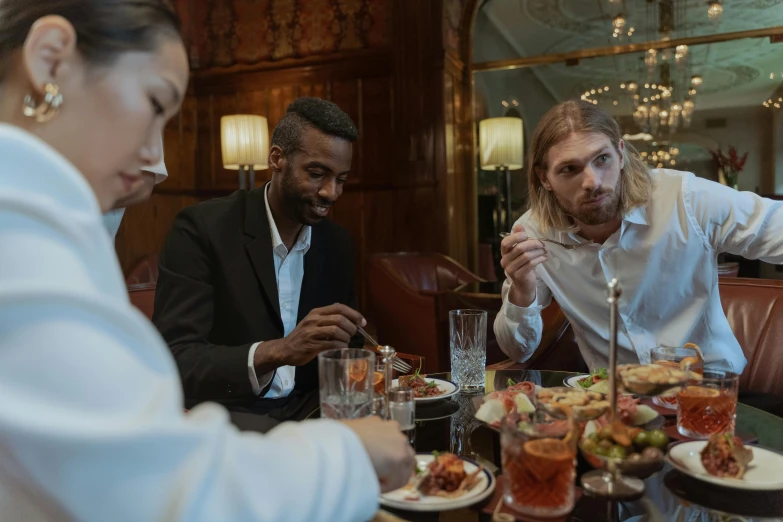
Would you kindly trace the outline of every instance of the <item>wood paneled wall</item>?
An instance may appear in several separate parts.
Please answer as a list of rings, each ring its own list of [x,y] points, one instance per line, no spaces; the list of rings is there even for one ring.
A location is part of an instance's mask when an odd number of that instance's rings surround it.
[[[203,9],[190,13],[188,33],[198,36],[189,43],[192,64],[210,64],[193,71],[191,90],[180,116],[167,127],[164,141],[169,179],[157,188],[150,202],[128,210],[117,240],[118,255],[126,271],[139,256],[160,251],[176,212],[197,201],[233,192],[237,186],[237,173],[222,169],[220,149],[220,116],[246,112],[268,117],[271,132],[290,102],[300,96],[317,96],[334,101],[353,118],[360,132],[354,151],[353,170],[342,196],[329,216],[348,230],[356,242],[358,287],[364,288],[364,263],[369,253],[393,251],[435,251],[445,253],[472,267],[475,254],[475,186],[471,86],[466,64],[470,57],[469,33],[477,1],[467,0],[270,0],[254,19],[256,24],[276,25],[277,31],[263,49],[253,51],[252,42],[232,40],[232,33],[246,39],[251,32],[235,14],[246,11],[246,0],[210,0]],[[325,42],[323,30],[304,31],[304,23],[319,13],[336,27],[332,42]],[[266,181],[268,170],[256,173],[257,185]],[[294,12],[284,10],[294,5]]]

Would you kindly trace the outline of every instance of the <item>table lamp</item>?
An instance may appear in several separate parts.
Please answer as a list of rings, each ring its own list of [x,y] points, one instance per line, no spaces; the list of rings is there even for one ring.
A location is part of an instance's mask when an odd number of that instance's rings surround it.
[[[221,117],[221,146],[224,169],[239,171],[239,189],[246,189],[245,178],[245,171],[249,176],[249,189],[253,189],[255,185],[255,170],[268,169],[269,141],[269,136],[267,119],[261,116],[240,114]]]
[[[506,202],[506,232],[511,231],[511,184],[510,171],[523,169],[523,149],[524,143],[522,119],[514,117],[496,117],[482,120],[479,125],[481,169],[498,172],[497,225],[500,229],[502,209],[501,196],[503,190],[502,186],[505,182]]]

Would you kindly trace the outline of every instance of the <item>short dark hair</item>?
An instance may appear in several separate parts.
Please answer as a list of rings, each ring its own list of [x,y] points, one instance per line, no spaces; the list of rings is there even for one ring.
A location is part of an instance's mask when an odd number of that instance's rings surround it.
[[[303,135],[307,127],[315,128],[328,135],[337,137],[352,142],[356,141],[358,133],[356,127],[350,117],[334,103],[323,99],[308,97],[302,97],[291,103],[273,132],[270,144],[279,146],[282,150],[284,155],[290,156],[301,150]]]
[[[77,35],[77,48],[88,63],[96,65],[108,65],[124,51],[152,51],[158,43],[159,36],[166,32],[179,38],[180,20],[169,0],[0,0],[0,80],[6,74],[10,58],[14,51],[22,47],[33,24],[40,18],[51,15],[61,16],[71,23]]]

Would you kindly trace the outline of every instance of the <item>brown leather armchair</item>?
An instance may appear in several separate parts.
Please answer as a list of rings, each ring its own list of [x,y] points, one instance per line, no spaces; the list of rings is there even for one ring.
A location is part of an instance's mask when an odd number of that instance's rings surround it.
[[[783,336],[783,281],[759,279],[731,278],[719,278],[719,288],[722,305],[730,325],[742,348],[748,363],[740,379],[740,389],[744,392],[768,394],[774,395],[783,400],[783,359],[781,343]],[[573,365],[573,354],[579,353],[572,329],[554,301],[545,311],[557,307],[548,317],[544,317],[544,337],[540,346],[533,358],[522,365],[509,360],[492,366],[497,369],[510,368],[560,369],[572,371],[581,371],[577,368],[552,368],[551,361],[565,361]]]
[[[439,326],[438,295],[464,284],[483,280],[454,260],[442,254],[410,253],[385,253],[370,255],[367,265],[368,294],[373,320],[376,325],[379,341],[398,350],[422,356],[426,359],[428,372],[449,371],[448,332]]]

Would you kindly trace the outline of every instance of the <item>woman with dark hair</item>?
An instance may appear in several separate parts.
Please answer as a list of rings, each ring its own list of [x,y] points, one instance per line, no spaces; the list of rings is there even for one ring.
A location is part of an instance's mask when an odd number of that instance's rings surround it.
[[[164,0],[0,0],[0,398],[0,517],[3,521],[76,520],[114,521],[199,520],[367,520],[375,512],[380,483],[386,491],[405,484],[413,467],[413,453],[396,425],[372,418],[346,423],[325,420],[282,425],[265,436],[239,432],[228,423],[224,408],[207,403],[184,415],[180,381],[169,350],[147,319],[130,305],[111,240],[103,228],[101,214],[129,195],[143,171],[161,160],[160,134],[166,121],[177,112],[187,86],[188,66],[175,12]]]

